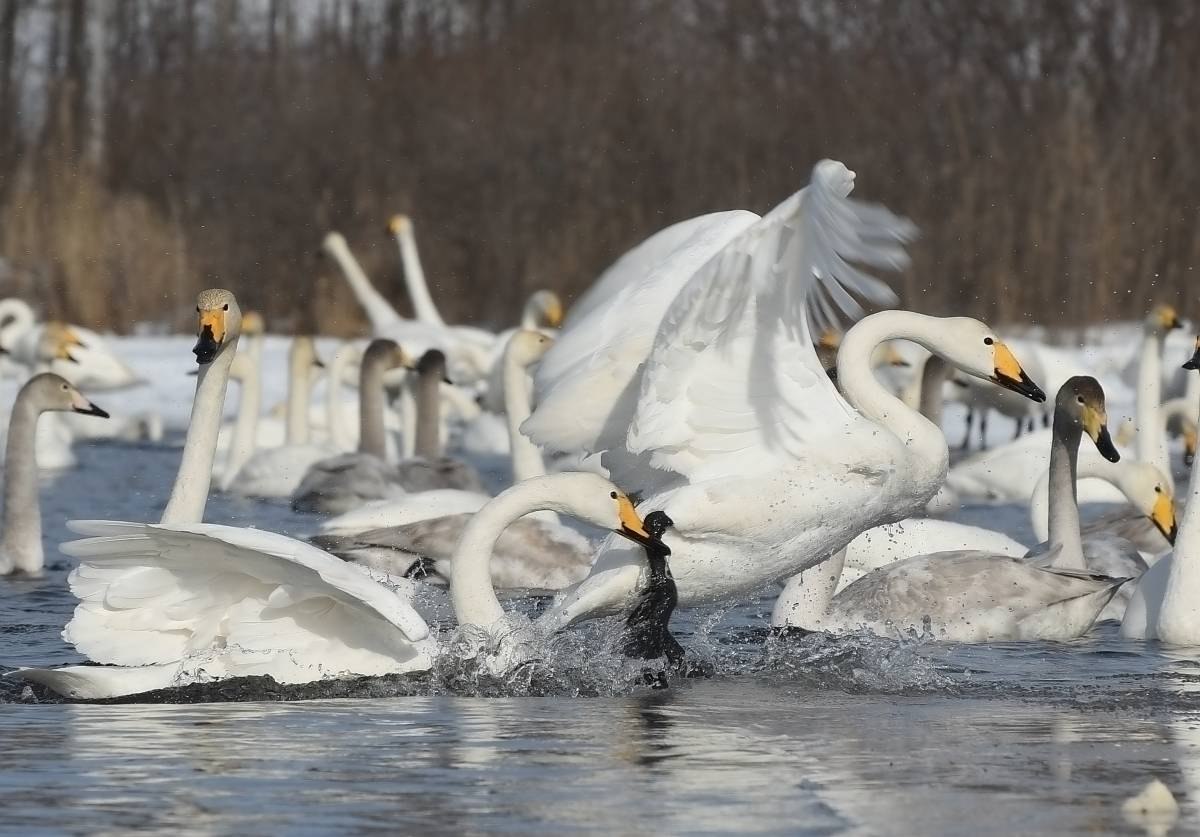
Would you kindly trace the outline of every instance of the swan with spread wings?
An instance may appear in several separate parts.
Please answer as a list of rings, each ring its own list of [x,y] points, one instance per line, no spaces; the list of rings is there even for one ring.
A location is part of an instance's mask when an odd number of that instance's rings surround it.
[[[968,373],[1042,401],[1045,397],[988,325],[968,318],[935,318],[904,311],[885,311],[865,318],[846,334],[837,369],[844,397],[824,373],[812,346],[811,332],[839,315],[861,315],[856,296],[879,304],[895,301],[891,289],[859,268],[900,269],[909,263],[903,244],[916,234],[913,225],[884,208],[848,199],[855,177],[842,163],[825,159],[815,167],[811,184],[761,218],[749,212],[719,213],[667,229],[675,246],[666,249],[652,238],[624,258],[643,272],[608,282],[610,292],[565,331],[544,359],[536,379],[540,404],[522,431],[549,449],[598,451],[616,483],[645,491],[644,511],[664,510],[676,523],[668,539],[681,607],[736,597],[817,564],[865,529],[914,514],[935,494],[945,477],[948,453],[940,430],[878,385],[871,373],[871,354],[884,340],[911,339]],[[565,593],[543,618],[549,629],[621,609],[637,588],[645,561],[609,537],[588,577]]]

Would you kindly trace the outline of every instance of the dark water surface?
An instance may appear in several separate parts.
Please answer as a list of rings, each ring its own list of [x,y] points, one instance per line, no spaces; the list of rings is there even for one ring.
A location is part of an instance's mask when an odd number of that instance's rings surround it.
[[[43,703],[14,683],[1,686],[0,832],[17,834],[179,833],[247,834],[559,832],[601,833],[1000,834],[1168,833],[1126,820],[1120,805],[1155,776],[1169,785],[1183,808],[1173,833],[1197,833],[1200,782],[1200,648],[1192,654],[1121,641],[1109,625],[1077,643],[955,647],[867,638],[777,640],[763,637],[770,596],[730,611],[687,613],[677,626],[685,646],[717,669],[710,680],[674,680],[665,691],[646,688],[635,669],[603,651],[610,632],[603,624],[562,640],[545,671],[520,683],[490,684],[482,698],[476,683],[452,668],[430,677],[282,690],[253,682],[210,693],[158,697],[166,700],[227,699],[218,703],[92,705]],[[179,451],[112,444],[78,449],[83,467],[47,480],[42,497],[52,571],[37,580],[0,580],[0,666],[73,663],[79,658],[57,636],[75,604],[64,583],[69,564],[52,547],[69,536],[61,521],[75,517],[157,519]],[[208,519],[303,534],[316,522],[275,505],[216,496]],[[962,520],[1003,524],[1018,538],[1028,533],[1021,510],[967,509]]]

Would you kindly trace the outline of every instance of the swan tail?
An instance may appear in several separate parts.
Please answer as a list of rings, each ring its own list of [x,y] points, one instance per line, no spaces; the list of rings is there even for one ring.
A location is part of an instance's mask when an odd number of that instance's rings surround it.
[[[1098,619],[1101,613],[1117,594],[1123,585],[1132,579],[1106,579],[1108,583],[1096,590],[1052,603],[1021,619],[1018,623],[1020,635],[1025,638],[1060,640],[1074,639],[1086,633]],[[1080,573],[1079,578],[1090,578]]]

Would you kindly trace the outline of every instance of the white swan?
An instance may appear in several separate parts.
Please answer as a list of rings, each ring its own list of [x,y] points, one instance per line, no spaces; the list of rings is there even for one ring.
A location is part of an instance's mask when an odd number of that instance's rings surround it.
[[[285,444],[279,447],[257,450],[238,471],[229,487],[232,492],[246,496],[262,498],[287,498],[291,496],[308,470],[314,463],[335,453],[328,444],[315,444],[310,442],[309,409],[310,371],[318,364],[313,338],[299,335],[293,340],[289,358],[289,390],[287,406],[287,435]]]
[[[228,291],[210,290],[199,295],[201,335],[197,350],[202,369],[180,470],[162,524],[92,521],[72,522],[73,530],[92,537],[63,546],[81,561],[69,582],[81,601],[63,636],[91,660],[105,665],[19,670],[12,675],[40,683],[72,698],[97,699],[240,675],[267,674],[284,683],[308,682],[330,677],[398,673],[428,668],[437,649],[428,627],[405,598],[337,558],[301,542],[268,532],[202,523],[221,405],[240,324],[236,301]],[[649,537],[630,500],[607,481],[590,473],[542,477],[505,492],[488,512],[477,515],[465,529],[454,566],[465,578],[456,580],[455,609],[460,622],[490,628],[496,620],[489,604],[498,603],[492,590],[476,589],[469,576],[486,580],[491,545],[511,520],[541,507],[556,510],[640,540]]]
[[[48,330],[57,330],[68,340],[71,354],[55,358],[47,371],[58,373],[80,389],[101,390],[126,388],[141,382],[131,368],[113,352],[95,332],[76,325],[54,322],[38,323],[31,307],[19,298],[0,299],[0,345],[10,358],[34,371],[40,365],[41,343]]]
[[[833,595],[845,552],[828,563],[789,581],[772,614],[773,624],[839,632],[865,629],[884,635],[899,633],[931,634],[936,639],[965,642],[1042,639],[1059,640],[1074,638],[1088,630],[1128,578],[1115,579],[1083,573],[1084,553],[1074,499],[1074,454],[1085,431],[1107,457],[1115,459],[1118,455],[1108,436],[1103,392],[1094,378],[1070,378],[1056,398],[1052,468],[1055,489],[1051,541],[1039,562],[975,550],[916,555],[874,570]]]
[[[218,484],[220,491],[229,491],[242,468],[253,455],[259,442],[258,436],[262,398],[262,362],[264,323],[260,315],[248,311],[242,318],[242,336],[241,346],[232,364],[230,377],[239,382],[239,395],[238,410],[232,427],[222,425],[218,438],[218,451],[222,449],[221,440],[227,437],[224,462]]]
[[[52,411],[37,422],[35,434],[35,446],[37,453],[37,462],[40,470],[55,471],[73,468],[78,464],[73,448],[76,436],[71,426],[62,420],[66,414]],[[72,345],[64,329],[47,327],[43,332],[31,371],[34,374],[51,371],[54,360],[68,357]],[[0,457],[7,455],[6,445],[0,448]],[[2,419],[6,422],[10,416],[4,415]],[[25,366],[18,366],[23,371]]]
[[[7,436],[4,482],[4,506],[0,524],[0,575],[20,574],[35,575],[41,572],[44,562],[35,438],[39,416],[50,411],[72,412],[108,418],[107,413],[87,400],[77,389],[62,377],[52,373],[41,373],[28,380],[21,388],[12,407]]]
[[[378,337],[369,344],[362,356],[359,388],[360,402],[360,426],[358,450],[319,460],[311,465],[291,497],[292,509],[298,512],[341,513],[358,507],[365,502],[390,498],[404,493],[401,472],[387,459],[386,404],[384,377],[387,370],[412,367],[412,362],[396,342]]]
[[[1200,645],[1200,498],[1200,467],[1193,463],[1188,492],[1188,499],[1173,552],[1150,567],[1139,580],[1129,603],[1121,627],[1122,637],[1138,639],[1156,639],[1172,645]],[[1197,338],[1194,356],[1185,365],[1185,369],[1200,371],[1200,338]]]
[[[1038,398],[1045,397],[985,324],[966,318],[938,319],[908,312],[883,312],[863,319],[847,333],[837,359],[841,396],[818,363],[807,323],[812,312],[831,311],[823,293],[852,308],[848,291],[883,297],[884,286],[849,265],[848,260],[877,267],[902,265],[906,259],[900,241],[913,233],[911,227],[884,209],[847,200],[854,176],[840,163],[825,160],[815,168],[812,184],[760,219],[746,212],[713,217],[644,279],[629,285],[563,335],[543,360],[537,377],[544,399],[522,429],[545,447],[605,451],[604,463],[616,482],[647,490],[646,510],[664,510],[676,526],[667,536],[681,607],[743,595],[821,561],[869,527],[909,516],[924,507],[944,478],[948,454],[942,432],[886,391],[871,375],[870,361],[876,347],[887,340],[913,340],[964,370]],[[550,628],[622,608],[643,574],[644,561],[608,538],[588,578],[572,589],[543,617]]]

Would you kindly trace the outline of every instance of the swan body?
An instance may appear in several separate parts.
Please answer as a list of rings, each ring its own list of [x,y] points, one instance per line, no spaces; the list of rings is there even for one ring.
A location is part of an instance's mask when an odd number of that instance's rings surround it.
[[[983,551],[993,554],[1019,557],[1028,553],[1028,547],[1003,533],[981,527],[948,521],[923,518],[912,518],[875,527],[860,534],[848,544],[838,590],[843,588],[864,575],[905,558],[916,555],[956,551]]]
[[[841,590],[825,612],[803,620],[799,627],[836,632],[866,630],[885,636],[900,634],[926,635],[937,640],[974,643],[1013,640],[1040,640],[1065,641],[1085,634],[1126,579],[1114,579],[1071,571],[1042,568],[1021,558],[976,551],[959,551],[909,557],[872,572]]]
[[[392,500],[381,500],[367,503],[358,508],[327,519],[320,524],[320,532],[325,535],[353,535],[377,529],[402,526],[445,515],[471,514],[483,507],[491,498],[488,494],[452,489],[436,489],[411,494]]]

